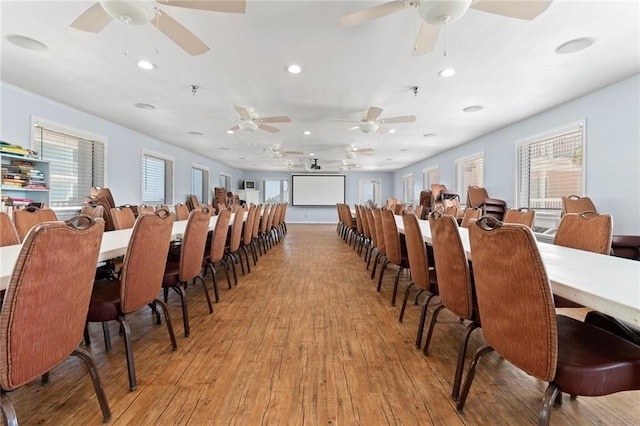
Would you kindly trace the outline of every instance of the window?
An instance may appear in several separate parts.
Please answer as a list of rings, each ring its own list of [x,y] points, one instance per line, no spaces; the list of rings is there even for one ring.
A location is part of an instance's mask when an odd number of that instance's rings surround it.
[[[381,205],[381,183],[380,179],[359,179],[359,195],[360,204],[373,205]]]
[[[173,204],[173,160],[159,155],[143,152],[142,157],[142,191],[141,202],[148,205],[164,204],[169,205]]]
[[[280,203],[284,203],[288,202],[289,198],[289,181],[285,179],[265,179],[263,183],[264,193],[264,202],[269,204]]]
[[[231,176],[227,174],[221,173],[220,172],[219,179],[219,187],[224,188],[228,191],[232,190],[231,189]]]
[[[83,203],[83,197],[89,195],[91,186],[104,186],[104,157],[105,143],[80,136],[81,131],[63,130],[53,125],[36,122],[34,126],[32,147],[40,153],[41,158],[50,162],[49,169],[49,203],[52,208],[71,207],[80,207]]]
[[[484,186],[484,156],[482,152],[471,156],[456,160],[455,163],[455,184],[456,192],[460,197],[461,205],[466,206],[467,198],[467,188],[470,186]]]
[[[204,204],[208,204],[209,182],[209,171],[207,168],[193,164],[192,168],[191,181],[191,193],[197,196],[199,201]]]
[[[423,189],[427,191],[431,190],[431,185],[434,184],[440,183],[439,169],[438,165],[434,167],[428,168],[423,170]]]
[[[518,144],[517,175],[517,207],[528,207],[536,210],[536,220],[540,214],[559,218],[562,207],[561,196],[583,195],[584,189],[583,177],[584,167],[584,122],[580,121],[543,135],[522,141]]]
[[[413,173],[409,175],[403,176],[403,203],[412,203],[414,198],[414,178]]]

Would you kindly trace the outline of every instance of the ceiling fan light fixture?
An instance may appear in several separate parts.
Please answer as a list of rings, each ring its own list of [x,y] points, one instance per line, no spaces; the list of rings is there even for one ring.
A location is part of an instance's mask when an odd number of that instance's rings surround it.
[[[379,128],[379,126],[376,122],[372,121],[366,121],[360,125],[360,130],[364,133],[368,134],[375,133]]]
[[[140,60],[137,62],[137,66],[142,69],[145,70],[153,70],[157,68],[157,66],[149,61],[145,60]]]
[[[99,2],[106,13],[115,19],[120,20],[128,24],[141,25],[148,23],[153,19],[156,13],[156,10],[152,3],[146,0],[128,0],[124,1],[120,0],[100,0]]]
[[[235,133],[234,130],[233,130],[230,129],[225,132],[228,134],[233,134]]]
[[[418,7],[418,13],[424,21],[431,25],[437,26],[452,22],[462,17],[472,3],[472,0],[430,0],[428,1],[421,1]]]
[[[554,49],[554,52],[558,54],[569,54],[578,52],[583,50],[589,47],[595,43],[595,39],[590,37],[583,37],[570,40],[561,44]]]
[[[311,135],[311,131],[306,130],[306,131],[303,132],[303,134],[309,136],[307,135]]]
[[[134,104],[135,107],[146,110],[155,110],[156,108],[154,105],[146,103],[138,103]]]
[[[249,120],[244,120],[240,122],[239,127],[239,128],[245,132],[250,133],[254,132],[258,129],[258,125],[254,122]]]
[[[286,71],[291,74],[298,74],[302,72],[302,69],[300,65],[295,64],[291,64],[285,68]]]
[[[483,110],[483,107],[479,105],[474,105],[470,106],[463,108],[463,112],[477,112]]]
[[[438,76],[443,77],[450,77],[455,75],[456,74],[456,70],[452,68],[444,68],[438,72]]]

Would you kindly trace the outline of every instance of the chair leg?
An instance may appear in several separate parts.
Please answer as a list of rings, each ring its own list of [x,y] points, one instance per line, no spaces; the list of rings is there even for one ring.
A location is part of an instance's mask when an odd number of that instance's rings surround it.
[[[7,394],[3,391],[0,395],[0,407],[4,421],[4,424],[8,426],[18,426],[17,416],[14,408],[12,403]]]
[[[380,273],[378,279],[377,291],[380,292],[381,290],[382,282],[384,273],[389,263],[386,259],[382,262]]]
[[[221,261],[224,265],[224,269],[226,278],[228,283],[228,288],[230,289],[232,288],[232,284],[229,273],[229,265],[227,261],[223,258]]]
[[[550,421],[551,408],[557,396],[561,391],[558,385],[552,382],[550,382],[545,392],[543,399],[543,403],[540,411],[538,423],[539,426],[548,426]]]
[[[462,336],[460,348],[459,350],[457,366],[452,391],[452,399],[457,400],[459,396],[462,379],[464,364],[469,338],[471,334],[475,329],[479,327],[478,323],[471,322],[466,328]]]
[[[424,330],[424,327],[426,320],[428,305],[430,301],[435,295],[430,293],[423,303],[420,320],[418,328],[417,336],[416,341],[416,349],[420,349],[422,342],[422,338]]]
[[[214,264],[209,264],[207,268],[211,270],[212,276],[212,284],[214,292],[215,302],[218,303],[219,301],[219,295],[217,283],[216,273],[215,269]]]
[[[456,407],[459,412],[462,412],[474,377],[477,366],[480,360],[485,354],[490,352],[494,350],[490,345],[484,345],[477,350],[475,354],[466,378],[464,384],[462,391],[458,400],[457,407]]]
[[[378,252],[374,260],[372,271],[370,278],[373,280],[377,267],[378,262],[382,255],[380,252]]]
[[[110,421],[111,417],[111,412],[96,368],[93,359],[90,354],[85,351],[77,349],[71,353],[75,356],[83,360],[87,367],[92,380],[93,386],[101,408],[103,415],[103,420],[105,423]]]
[[[180,283],[170,288],[174,289],[178,293],[181,299],[182,311],[183,315],[184,331],[185,337],[189,337],[190,333],[189,321],[188,316],[188,311],[185,290]]]
[[[49,384],[50,374],[50,372],[45,372],[41,377],[41,384],[44,386]]]
[[[426,339],[424,348],[423,349],[423,353],[424,355],[428,355],[428,349],[430,345],[430,343],[435,325],[437,321],[437,318],[441,310],[445,307],[443,304],[439,304],[435,309],[432,315],[429,328]]]
[[[156,323],[157,325],[161,324],[161,320],[158,310],[157,312],[157,307],[155,303],[149,303],[148,305],[151,309],[153,313],[156,317]]]
[[[133,351],[130,328],[123,314],[116,317],[121,324],[124,330],[125,344],[125,349],[127,361],[128,373],[129,377],[130,391],[135,391],[137,388],[137,383],[135,371],[135,365],[133,355]]]
[[[86,346],[90,346],[91,344],[91,342],[88,327],[88,322],[85,322],[84,333],[84,345]]]
[[[213,308],[204,278],[202,276],[198,276],[194,278],[194,281],[198,279],[200,279],[202,283],[206,299],[209,309],[209,313],[212,314],[213,312]]]
[[[405,295],[403,299],[403,303],[401,309],[399,317],[399,322],[402,323],[405,310],[409,295],[410,289],[414,286],[414,282],[410,282],[407,287],[405,293]]]
[[[112,349],[110,339],[110,334],[108,322],[102,322],[103,333],[105,344],[105,350],[108,354]]]
[[[161,306],[164,313],[165,320],[169,334],[172,346],[172,350],[175,351],[177,348],[177,343],[176,341],[174,332],[169,314],[168,308],[167,308],[166,304],[158,299],[157,298],[154,302]]]
[[[398,270],[395,277],[394,284],[393,292],[391,298],[391,306],[395,306],[395,304],[399,282],[400,275],[401,273],[405,268],[398,266]]]

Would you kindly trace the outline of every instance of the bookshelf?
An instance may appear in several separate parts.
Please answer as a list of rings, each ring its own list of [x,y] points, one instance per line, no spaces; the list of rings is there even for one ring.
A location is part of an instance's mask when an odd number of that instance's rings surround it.
[[[0,153],[1,172],[0,181],[0,188],[2,196],[2,210],[10,212],[11,208],[6,205],[8,198],[12,198],[14,207],[24,206],[31,202],[42,203],[49,206],[49,174],[50,170],[48,161],[23,156]]]

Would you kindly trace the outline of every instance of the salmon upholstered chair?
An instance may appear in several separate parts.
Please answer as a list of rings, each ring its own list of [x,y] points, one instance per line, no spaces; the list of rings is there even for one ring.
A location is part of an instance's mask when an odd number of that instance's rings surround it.
[[[253,240],[253,230],[255,219],[255,214],[258,208],[257,206],[251,205],[248,211],[247,218],[246,222],[244,224],[242,236],[240,244],[240,248],[239,252],[240,260],[242,263],[242,257],[240,253],[244,253],[247,267],[247,273],[251,272],[249,259],[250,251],[254,262],[254,267],[257,262],[255,250],[251,244]]]
[[[57,217],[54,211],[48,208],[39,208],[31,206],[14,211],[14,224],[20,240],[23,241],[30,230],[36,225],[43,222],[52,221],[58,221]]]
[[[568,213],[563,216],[561,220],[555,235],[554,244],[566,247],[603,254],[610,254],[612,242],[612,234],[613,230],[612,217],[606,214],[599,215],[592,212],[585,212],[581,213]]]
[[[216,302],[219,302],[219,295],[217,283],[215,265],[221,263],[224,268],[229,288],[230,290],[232,286],[229,274],[229,265],[226,260],[225,256],[225,249],[227,238],[229,231],[229,226],[231,214],[227,209],[223,209],[217,216],[215,227],[211,235],[211,242],[209,252],[204,254],[202,266],[211,270],[213,281],[213,287]]]
[[[267,226],[268,218],[270,211],[273,207],[269,204],[265,204],[261,219],[260,224],[258,236],[259,242],[259,249],[266,253],[267,249],[267,231],[268,233]]]
[[[532,229],[535,216],[535,210],[523,208],[519,209],[510,209],[505,212],[503,220],[504,223],[519,223],[527,226]]]
[[[383,264],[388,261],[386,258],[386,242],[384,236],[384,232],[382,222],[381,208],[377,208],[372,211],[377,238],[376,239],[377,247],[376,245],[377,253],[374,262],[370,278],[373,280],[374,278],[378,263]]]
[[[156,209],[152,206],[150,206],[143,204],[142,204],[138,206],[138,214],[149,213],[153,213],[155,210]]]
[[[86,319],[87,323],[92,322],[105,322],[116,320],[121,324],[124,335],[130,390],[137,390],[137,384],[130,327],[126,316],[149,305],[153,305],[153,311],[157,313],[157,305],[162,306],[173,350],[178,349],[168,311],[165,304],[157,297],[161,289],[172,230],[173,218],[169,211],[163,209],[151,214],[140,215],[135,222],[124,259],[119,279],[99,280],[94,285]],[[85,344],[90,344],[88,333],[85,329]]]
[[[235,268],[235,263],[239,261],[243,276],[245,273],[244,266],[239,253],[243,227],[243,220],[244,210],[240,209],[238,212],[234,213],[230,232],[231,234],[227,245],[225,249],[225,257],[230,260],[235,285],[237,285],[237,274]],[[271,213],[270,218],[274,217]]]
[[[90,195],[95,197],[104,199],[106,203],[105,210],[109,210],[116,207],[116,205],[112,194],[109,188],[99,187],[91,187],[90,190]]]
[[[624,391],[640,389],[640,347],[599,328],[556,313],[549,280],[534,236],[530,228],[519,224],[504,224],[494,218],[484,217],[469,226],[470,245],[473,256],[473,270],[478,306],[482,323],[483,335],[488,344],[479,348],[474,357],[458,401],[458,411],[463,409],[479,362],[485,354],[495,350],[503,358],[533,377],[549,383],[542,400],[538,424],[548,426],[553,402],[559,402],[563,391],[571,395],[598,396]]]
[[[127,207],[117,207],[111,209],[111,215],[113,222],[115,230],[130,229],[135,225],[136,218],[132,209]]]
[[[582,197],[575,195],[571,195],[569,196],[561,197],[562,203],[562,214],[573,213],[591,212],[596,213],[598,212],[595,205],[592,200],[588,197]]]
[[[105,422],[110,421],[111,413],[92,356],[77,347],[82,340],[82,335],[104,228],[104,220],[85,217],[80,221],[78,217],[66,222],[49,222],[36,225],[24,241],[0,311],[0,404],[6,425],[18,425],[17,417],[7,393],[20,387],[41,376],[45,384],[48,379],[48,372],[73,355],[81,359],[88,368]],[[65,409],[62,402],[58,409]]]
[[[464,214],[462,220],[460,224],[460,227],[467,228],[470,221],[472,220],[476,220],[480,218],[482,214],[482,210],[477,208],[475,208],[467,207],[464,212]]]
[[[381,291],[382,282],[384,273],[390,263],[397,266],[398,269],[395,275],[394,284],[391,300],[391,305],[395,306],[396,299],[400,276],[403,271],[409,268],[409,261],[406,250],[406,244],[402,241],[395,222],[395,214],[390,210],[381,210],[381,216],[382,228],[385,241],[385,253],[387,261],[382,264],[378,282],[377,291]]]
[[[189,214],[189,210],[187,206],[181,203],[179,203],[174,206],[175,216],[177,221],[186,220],[188,219]]]
[[[4,212],[0,212],[0,247],[12,245],[20,244],[20,239],[17,232],[13,222],[8,214]]]

